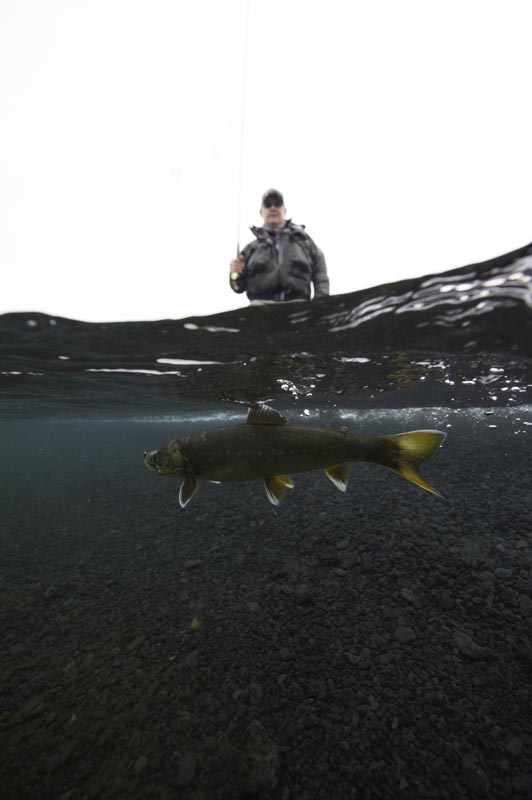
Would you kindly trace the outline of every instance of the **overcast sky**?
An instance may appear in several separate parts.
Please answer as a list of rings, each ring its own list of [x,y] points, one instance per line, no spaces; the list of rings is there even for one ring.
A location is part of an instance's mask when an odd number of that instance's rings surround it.
[[[246,0],[1,0],[0,11],[0,312],[30,310],[92,321],[152,319],[207,314],[247,305],[246,296],[233,294],[228,285],[228,261],[252,238],[247,226],[259,222],[260,197],[266,188],[277,187],[284,193],[289,218],[304,225],[326,255],[333,294],[484,261],[532,241],[532,47],[532,1],[521,0],[249,0],[248,55],[244,74]],[[242,152],[241,204],[239,179]]]

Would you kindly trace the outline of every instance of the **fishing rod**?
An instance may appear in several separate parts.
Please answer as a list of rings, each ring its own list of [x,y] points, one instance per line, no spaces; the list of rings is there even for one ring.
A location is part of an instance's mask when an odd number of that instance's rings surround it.
[[[249,29],[250,0],[246,0],[244,36],[244,50],[243,55],[242,78],[241,115],[240,143],[239,164],[238,195],[237,228],[237,259],[240,259],[240,249],[239,245],[242,197],[243,163],[244,140],[246,103],[247,97],[247,71],[248,51]]]

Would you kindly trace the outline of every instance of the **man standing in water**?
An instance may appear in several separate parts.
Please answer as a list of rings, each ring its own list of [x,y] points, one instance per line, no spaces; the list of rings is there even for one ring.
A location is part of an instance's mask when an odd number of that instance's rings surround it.
[[[230,263],[230,286],[237,293],[246,292],[252,304],[311,299],[311,283],[314,288],[314,299],[329,295],[329,282],[324,255],[302,226],[285,219],[286,213],[283,196],[278,190],[270,189],[263,195],[260,214],[264,222],[263,227],[250,227],[256,239],[245,247],[239,257]]]

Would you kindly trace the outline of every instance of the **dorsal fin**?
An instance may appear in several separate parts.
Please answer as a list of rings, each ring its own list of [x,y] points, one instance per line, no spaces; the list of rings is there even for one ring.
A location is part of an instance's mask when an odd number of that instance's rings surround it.
[[[287,419],[277,411],[268,406],[262,405],[263,406],[251,407],[249,408],[246,420],[246,424],[251,425],[283,425],[287,423]]]

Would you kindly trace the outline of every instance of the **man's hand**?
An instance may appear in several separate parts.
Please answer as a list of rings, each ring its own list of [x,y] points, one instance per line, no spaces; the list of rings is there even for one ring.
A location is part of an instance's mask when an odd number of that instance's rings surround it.
[[[234,280],[233,275],[236,273],[237,276],[243,272],[245,263],[243,258],[244,257],[240,256],[230,262],[230,269],[231,279]]]

